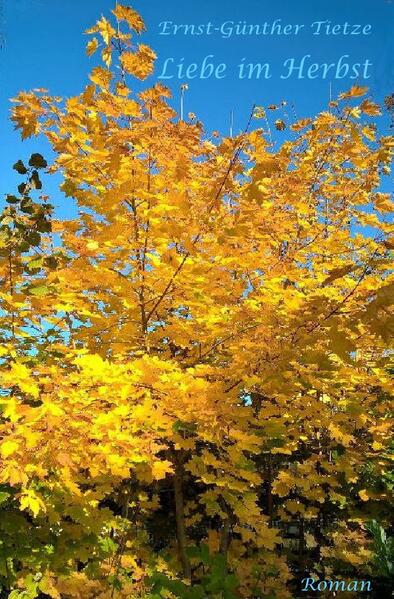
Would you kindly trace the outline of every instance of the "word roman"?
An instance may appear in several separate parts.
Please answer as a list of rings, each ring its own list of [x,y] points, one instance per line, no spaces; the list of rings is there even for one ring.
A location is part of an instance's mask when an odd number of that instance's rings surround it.
[[[301,590],[302,592],[311,591],[333,591],[337,592],[342,591],[364,591],[369,592],[372,590],[370,581],[358,580],[353,580],[348,582],[341,580],[331,581],[333,580],[321,580],[319,581],[313,578],[305,578],[301,581],[303,586]]]
[[[372,25],[368,24],[334,23],[329,20],[316,21],[308,25],[302,24],[297,24],[283,23],[282,19],[278,18],[271,22],[265,22],[258,24],[249,23],[246,21],[226,21],[217,26],[210,21],[202,24],[181,24],[170,21],[162,21],[159,25],[159,35],[209,36],[218,35],[225,39],[237,36],[287,36],[292,35],[297,36],[301,31],[304,33],[309,30],[314,35],[338,36],[339,35],[349,36],[370,35],[372,30]]]
[[[307,54],[300,59],[288,58],[283,63],[279,78],[284,79],[294,78],[299,79],[346,79],[370,79],[372,63],[367,59],[360,62],[351,62],[349,54],[342,55],[336,62],[328,63],[321,63],[313,62],[311,55]],[[227,75],[228,68],[226,63],[218,63],[214,61],[214,55],[207,55],[200,64],[195,62],[186,64],[183,57],[177,61],[172,57],[167,58],[163,64],[159,79],[178,79],[182,80],[201,79],[224,79]],[[271,63],[247,62],[244,57],[236,67],[239,79],[270,79],[273,75]]]

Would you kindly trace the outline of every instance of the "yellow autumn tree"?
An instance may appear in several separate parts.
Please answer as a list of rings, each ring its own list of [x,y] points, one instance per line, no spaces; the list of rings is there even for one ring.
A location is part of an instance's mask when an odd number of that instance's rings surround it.
[[[168,101],[171,92],[158,83],[136,94],[130,86],[133,76],[143,80],[152,73],[155,53],[134,38],[145,30],[140,16],[131,8],[117,4],[110,21],[103,16],[91,30],[86,52],[101,57],[81,95],[63,100],[43,90],[18,94],[11,117],[22,136],[45,135],[56,157],[50,167],[39,153],[14,165],[24,179],[15,195],[8,195],[0,226],[1,409],[0,432],[2,530],[0,580],[8,597],[147,598],[291,598],[300,574],[340,573],[351,578],[355,570],[371,574],[373,551],[365,524],[378,513],[384,524],[391,494],[388,475],[393,314],[391,308],[393,231],[387,215],[392,210],[389,194],[381,192],[381,180],[389,173],[393,140],[378,136],[373,120],[381,110],[356,86],[315,117],[291,124],[289,138],[276,148],[254,117],[268,121],[264,108],[254,109],[243,134],[229,138],[207,137],[200,123],[180,121]],[[61,190],[78,208],[77,218],[56,220],[38,174],[45,169],[62,177]]]

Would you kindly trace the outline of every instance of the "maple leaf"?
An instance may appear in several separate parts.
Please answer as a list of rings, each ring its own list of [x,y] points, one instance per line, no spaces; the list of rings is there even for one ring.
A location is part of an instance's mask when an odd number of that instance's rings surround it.
[[[145,30],[145,26],[143,21],[140,15],[133,9],[131,7],[120,4],[117,4],[115,9],[111,12],[121,21],[126,21],[129,27],[138,33],[140,33]]]
[[[140,79],[144,79],[152,73],[153,65],[156,55],[148,46],[139,43],[137,52],[134,53],[130,52],[123,53],[120,59],[123,66],[127,73],[131,74]]]
[[[18,450],[19,446],[18,442],[11,440],[7,440],[0,444],[0,455],[4,458],[6,458],[12,455]]]
[[[31,511],[35,518],[41,511],[45,511],[45,505],[42,500],[40,496],[32,489],[26,489],[22,494],[20,500],[20,506],[21,510],[27,509]]]
[[[152,473],[153,477],[155,480],[159,480],[165,478],[167,474],[172,473],[173,471],[173,467],[170,461],[158,461],[158,462],[154,462],[152,465]]]
[[[112,74],[107,70],[101,67],[97,67],[92,70],[90,77],[91,81],[103,89],[108,89],[110,83],[112,79]]]
[[[349,91],[342,93],[339,97],[340,99],[344,99],[358,97],[365,95],[368,91],[368,87],[364,87],[356,85],[351,87]]]
[[[366,99],[360,104],[360,110],[369,116],[377,116],[381,114],[381,111],[378,105]]]
[[[96,37],[93,37],[88,43],[86,47],[86,53],[89,57],[90,56],[95,53],[99,46],[99,43]]]

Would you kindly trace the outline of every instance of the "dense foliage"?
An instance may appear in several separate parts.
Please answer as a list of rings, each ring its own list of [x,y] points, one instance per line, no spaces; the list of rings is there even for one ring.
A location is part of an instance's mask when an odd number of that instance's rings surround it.
[[[274,144],[268,130],[267,110],[255,108],[245,132],[232,138],[207,137],[197,119],[179,120],[167,101],[171,93],[159,83],[137,94],[129,88],[130,75],[144,80],[152,71],[155,56],[151,49],[130,39],[144,30],[142,19],[131,8],[117,5],[113,24],[103,16],[89,32],[88,54],[101,52],[102,64],[92,69],[89,83],[80,95],[62,101],[43,90],[19,93],[11,117],[23,136],[46,135],[56,157],[50,167],[39,153],[13,166],[22,178],[16,194],[7,196],[0,224],[0,395],[0,582],[4,598],[129,598],[292,598],[302,577],[370,578],[383,590],[391,574],[392,541],[386,535],[392,486],[388,465],[393,452],[389,437],[393,316],[390,306],[393,292],[391,202],[381,183],[389,172],[393,138],[378,136],[373,120],[380,112],[361,87],[354,87],[314,118],[295,122],[275,121],[287,140]],[[56,219],[39,177],[44,171],[61,175],[61,190],[78,208],[78,216],[69,220]]]

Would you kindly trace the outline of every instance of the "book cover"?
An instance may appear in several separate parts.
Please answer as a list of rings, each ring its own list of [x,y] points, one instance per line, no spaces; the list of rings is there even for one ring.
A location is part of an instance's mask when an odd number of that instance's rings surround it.
[[[0,210],[0,597],[15,599],[296,599],[319,597],[389,597],[393,587],[392,476],[393,272],[392,165],[394,113],[393,76],[393,3],[388,0],[284,0],[202,1],[4,0],[0,4],[0,121],[2,175]]]

